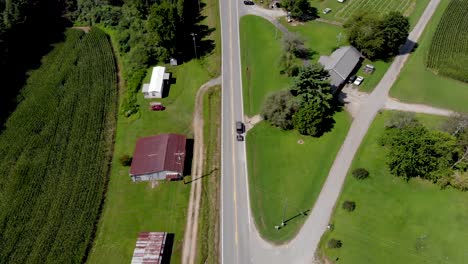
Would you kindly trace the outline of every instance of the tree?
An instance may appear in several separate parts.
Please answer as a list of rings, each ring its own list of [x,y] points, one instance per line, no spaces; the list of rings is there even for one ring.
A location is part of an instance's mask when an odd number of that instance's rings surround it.
[[[353,201],[349,201],[347,200],[343,202],[342,207],[345,210],[349,212],[350,212],[354,211],[356,207],[356,203]]]
[[[271,124],[285,130],[292,129],[293,125],[292,118],[299,108],[300,103],[291,93],[289,90],[285,90],[274,93],[267,97],[265,101],[262,109],[261,114],[265,120],[266,120]]]
[[[391,173],[397,176],[403,177],[407,179],[414,177],[420,177],[431,180],[435,182],[439,178],[449,174],[449,168],[454,162],[454,157],[458,151],[456,147],[456,142],[454,137],[446,133],[438,131],[431,131],[420,125],[418,126],[412,126],[401,129],[389,129],[384,136],[388,138],[385,142],[389,146],[388,159],[388,163]]]
[[[365,56],[370,59],[387,59],[398,54],[399,49],[405,42],[408,36],[410,26],[408,18],[404,17],[400,12],[391,12],[381,18],[380,18],[373,14],[364,12],[354,14],[344,25],[347,32],[348,40],[350,44],[357,48]]]
[[[329,109],[333,108],[332,107],[333,96],[332,95],[330,83],[328,79],[329,75],[327,71],[323,69],[323,66],[315,63],[303,67],[299,70],[299,74],[294,78],[292,88],[291,88],[294,95],[301,97],[302,100],[307,103],[312,102],[323,104],[325,106]]]
[[[387,129],[390,128],[396,128],[400,129],[411,126],[415,126],[419,125],[419,123],[414,113],[410,112],[404,112],[399,111],[392,113],[392,114],[389,119],[385,122],[385,126]]]
[[[281,6],[288,11],[291,12],[291,16],[295,19],[305,21],[316,18],[317,16],[317,9],[311,6],[309,1],[307,0],[281,0]]]
[[[331,112],[327,104],[323,103],[318,103],[310,102],[308,103],[302,104],[300,109],[294,114],[293,119],[294,128],[297,129],[300,134],[314,136],[319,136],[328,129],[333,119],[331,117]]]
[[[348,40],[350,44],[358,49],[362,54],[370,59],[378,58],[378,55],[382,53],[382,48],[384,44],[384,41],[381,35],[377,34],[378,30],[379,21],[378,17],[372,14],[363,12],[358,12],[353,15],[344,25],[347,34]]]
[[[119,159],[120,164],[123,166],[130,166],[132,162],[132,157],[128,156],[130,155],[124,154],[126,155],[122,155]]]
[[[174,5],[167,1],[164,1],[159,4],[153,5],[151,8],[147,22],[147,28],[149,35],[150,39],[159,44],[154,46],[159,46],[164,48],[168,51],[167,54],[171,55],[175,53],[176,47],[177,28],[180,20],[178,14],[177,6]],[[168,59],[168,55],[167,58],[162,59]]]
[[[359,168],[355,169],[352,173],[352,174],[356,179],[361,180],[368,178],[369,174],[369,173],[366,169],[362,168]]]
[[[333,239],[333,238],[329,240],[327,244],[329,248],[340,248],[342,247],[342,243],[341,240]]]
[[[384,40],[384,44],[382,58],[392,57],[398,54],[400,48],[406,41],[409,34],[410,25],[408,18],[403,16],[400,12],[393,11],[384,16],[380,22],[378,27],[380,31],[378,31]]]
[[[296,57],[305,59],[309,57],[310,52],[308,48],[306,48],[304,44],[304,40],[298,35],[295,33],[286,33],[285,35],[284,33],[282,40],[283,52],[288,53],[292,53]]]

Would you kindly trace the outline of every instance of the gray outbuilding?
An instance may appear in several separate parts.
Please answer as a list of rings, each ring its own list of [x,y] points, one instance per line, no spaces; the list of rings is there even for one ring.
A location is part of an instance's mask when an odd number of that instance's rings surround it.
[[[344,46],[336,50],[329,56],[320,56],[319,63],[324,66],[324,69],[328,71],[330,75],[330,80],[333,93],[340,89],[349,77],[350,75],[356,68],[360,62],[362,57],[361,53],[355,48],[351,46]]]

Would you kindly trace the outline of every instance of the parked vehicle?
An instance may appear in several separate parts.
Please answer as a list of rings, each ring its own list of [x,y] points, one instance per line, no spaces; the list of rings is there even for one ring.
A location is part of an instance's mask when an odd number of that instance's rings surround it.
[[[354,86],[355,85],[359,86],[362,82],[364,79],[364,77],[360,76],[358,76],[354,82]]]
[[[244,141],[244,139],[243,135],[237,134],[236,139],[237,137],[237,141]]]
[[[244,124],[240,121],[237,121],[236,124],[236,132],[239,134],[241,134],[245,132],[245,128]]]
[[[323,14],[327,14],[331,12],[333,10],[330,8],[326,8],[323,10]]]
[[[254,5],[254,2],[249,0],[245,0],[244,3],[246,5]]]
[[[153,111],[161,111],[165,110],[165,107],[163,105],[159,104],[155,105],[153,105],[149,108]]]

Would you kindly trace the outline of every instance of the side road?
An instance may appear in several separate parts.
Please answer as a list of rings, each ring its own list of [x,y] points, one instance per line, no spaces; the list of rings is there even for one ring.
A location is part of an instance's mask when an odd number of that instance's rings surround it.
[[[197,246],[197,238],[200,203],[202,187],[202,181],[197,179],[201,178],[203,173],[204,154],[204,145],[203,130],[204,126],[203,113],[203,100],[205,92],[210,88],[216,85],[221,85],[221,77],[214,78],[201,86],[197,92],[195,100],[193,123],[194,135],[194,142],[193,155],[192,170],[191,172],[192,176],[190,197],[187,218],[182,255],[182,264],[194,264],[195,262]]]

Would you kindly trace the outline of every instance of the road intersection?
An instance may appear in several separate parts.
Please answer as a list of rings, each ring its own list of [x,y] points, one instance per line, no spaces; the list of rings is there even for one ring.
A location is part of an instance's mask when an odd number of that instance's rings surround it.
[[[323,233],[325,232],[335,204],[338,198],[347,173],[355,154],[374,118],[380,109],[384,107],[390,89],[398,76],[410,53],[436,9],[441,0],[431,0],[414,29],[410,34],[407,41],[378,85],[362,104],[351,126],[347,136],[330,170],[328,177],[312,210],[304,225],[296,237],[287,244],[279,246],[272,245],[261,238],[252,220],[250,207],[245,146],[245,142],[237,142],[235,138],[235,122],[243,120],[242,77],[240,54],[239,27],[239,9],[248,7],[243,6],[241,1],[221,0],[220,5],[222,48],[222,121],[221,200],[221,263],[226,264],[269,263],[281,263],[296,264],[313,263],[316,249]]]

